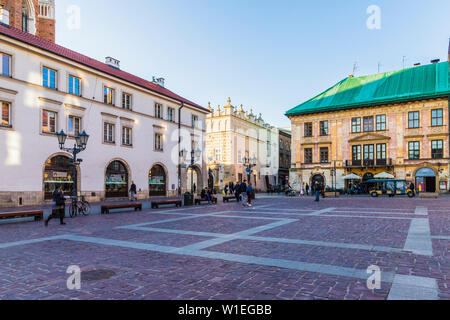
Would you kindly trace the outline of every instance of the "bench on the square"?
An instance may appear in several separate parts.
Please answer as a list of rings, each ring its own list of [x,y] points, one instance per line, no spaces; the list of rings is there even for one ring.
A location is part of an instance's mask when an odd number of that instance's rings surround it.
[[[34,217],[34,221],[39,221],[43,220],[43,211],[41,210],[33,210],[31,211],[24,211],[10,212],[0,213],[0,219],[10,219],[21,218]]]
[[[154,201],[151,203],[151,207],[152,209],[156,209],[159,208],[160,205],[176,205],[176,207],[182,207],[182,200],[167,200],[163,201]]]
[[[135,211],[142,211],[142,203],[126,203],[122,204],[110,204],[102,205],[101,208],[101,214],[109,214],[110,212],[110,210],[121,209],[126,209],[130,208],[130,209],[134,208]]]
[[[208,202],[208,199],[204,198],[196,198],[195,201],[195,205],[199,205],[203,202]],[[218,201],[216,197],[211,197],[211,201],[213,204],[217,204],[217,200]]]
[[[224,196],[223,199],[224,204],[226,202],[230,202],[228,201],[232,200],[236,201],[236,196]]]

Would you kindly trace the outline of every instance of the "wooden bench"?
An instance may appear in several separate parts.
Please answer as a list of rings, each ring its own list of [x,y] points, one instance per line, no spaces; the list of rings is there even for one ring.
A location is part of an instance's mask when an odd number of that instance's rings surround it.
[[[231,200],[236,200],[236,196],[224,196],[223,199],[224,204],[225,202],[229,202]]]
[[[151,205],[152,209],[156,209],[159,208],[160,205],[176,205],[176,207],[182,207],[182,200],[166,200],[164,201],[153,201]]]
[[[111,209],[112,210],[117,209],[121,209],[134,208],[135,211],[142,211],[142,203],[125,203],[123,204],[112,204],[102,205],[101,208],[101,214],[109,214]]]
[[[35,211],[22,211],[12,212],[0,213],[0,219],[10,219],[21,218],[34,217],[34,221],[39,221],[43,220],[43,211],[41,210],[37,210]]]
[[[196,198],[195,201],[195,205],[200,205],[202,201],[203,202],[208,202],[208,199],[204,198]],[[216,197],[211,197],[211,201],[213,204],[217,204],[217,200],[218,201]]]

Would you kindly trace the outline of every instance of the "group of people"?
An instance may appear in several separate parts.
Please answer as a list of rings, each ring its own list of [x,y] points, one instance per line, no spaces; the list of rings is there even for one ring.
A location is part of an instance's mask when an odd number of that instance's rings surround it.
[[[246,180],[245,179],[242,183],[236,182],[237,183],[230,182],[229,184],[225,186],[223,192],[224,196],[230,196],[234,195],[236,198],[236,202],[241,203],[242,201],[243,206],[252,207],[252,201],[255,197],[254,190],[250,183],[248,185]]]

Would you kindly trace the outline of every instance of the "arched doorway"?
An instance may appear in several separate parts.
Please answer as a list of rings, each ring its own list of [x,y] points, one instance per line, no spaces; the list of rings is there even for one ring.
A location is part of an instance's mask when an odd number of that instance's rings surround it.
[[[111,162],[108,166],[106,170],[105,177],[105,197],[107,198],[128,197],[129,174],[126,165],[122,161],[116,160]]]
[[[314,175],[313,175],[311,179],[311,187],[313,187],[316,183],[317,182],[322,185],[325,186],[325,180],[323,176],[324,175],[318,174]]]
[[[417,171],[415,175],[416,187],[417,191],[420,192],[435,193],[436,191],[436,184],[437,182],[436,178],[436,174],[433,169],[426,167],[418,170]]]
[[[196,193],[200,193],[200,192],[203,187],[200,168],[197,166],[192,167],[189,167],[187,171],[187,177],[186,181],[187,181],[186,189],[188,192],[196,194]]]
[[[166,173],[164,169],[161,165],[154,165],[151,169],[149,173],[149,195],[150,197],[161,196],[166,196],[167,184],[167,178]]]
[[[76,175],[75,172],[75,166],[71,163],[71,159],[67,156],[61,155],[50,157],[45,164],[44,171],[43,179],[44,191],[44,200],[51,200],[54,190],[59,186],[61,186],[64,194],[70,196],[72,196],[74,185],[75,187],[74,180]]]

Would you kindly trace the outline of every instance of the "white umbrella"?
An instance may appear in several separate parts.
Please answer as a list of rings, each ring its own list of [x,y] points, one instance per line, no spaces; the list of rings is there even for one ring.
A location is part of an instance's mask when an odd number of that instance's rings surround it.
[[[383,173],[380,173],[374,176],[375,179],[392,179],[396,178],[392,175],[386,172],[381,172]]]
[[[348,175],[343,177],[345,181],[346,180],[359,180],[363,179],[359,176],[353,173],[352,173]]]

